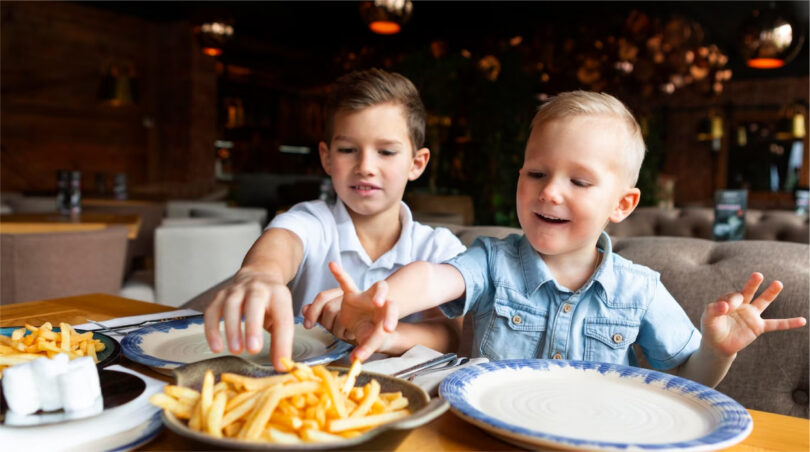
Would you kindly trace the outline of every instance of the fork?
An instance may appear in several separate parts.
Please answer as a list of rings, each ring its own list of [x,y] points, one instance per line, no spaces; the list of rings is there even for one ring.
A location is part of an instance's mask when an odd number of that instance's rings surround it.
[[[182,316],[160,319],[147,320],[136,323],[121,325],[110,327],[91,319],[85,319],[89,322],[101,328],[93,331],[102,333],[109,332],[119,332],[122,330],[145,326],[153,324],[176,320],[200,317],[204,314],[196,314],[198,315]]]

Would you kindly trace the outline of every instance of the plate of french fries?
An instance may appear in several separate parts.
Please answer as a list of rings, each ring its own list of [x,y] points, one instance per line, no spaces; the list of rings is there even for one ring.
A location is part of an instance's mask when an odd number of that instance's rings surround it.
[[[443,399],[431,399],[423,389],[407,381],[382,374],[363,372],[358,360],[350,368],[319,365],[311,366],[289,360],[285,362],[288,372],[278,374],[271,368],[260,366],[235,356],[224,356],[190,364],[174,370],[176,383],[165,387],[163,393],[153,395],[150,401],[163,409],[164,424],[176,433],[194,440],[229,449],[284,450],[343,449],[365,443],[375,449],[390,449],[404,438],[409,430],[431,421],[449,409]]]
[[[72,359],[84,356],[90,356],[100,369],[114,363],[120,354],[121,348],[117,341],[110,337],[100,333],[74,329],[70,324],[64,323],[54,326],[49,321],[38,326],[28,324],[18,327],[0,327],[0,378],[4,368],[43,357],[51,358],[60,353],[65,353]]]

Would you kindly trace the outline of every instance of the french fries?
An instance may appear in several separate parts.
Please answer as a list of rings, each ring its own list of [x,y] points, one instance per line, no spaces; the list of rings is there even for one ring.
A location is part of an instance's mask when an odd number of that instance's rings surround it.
[[[359,360],[353,363],[348,373],[341,375],[322,366],[311,367],[288,360],[284,363],[289,373],[257,378],[222,372],[217,383],[212,370],[206,370],[200,391],[175,385],[166,385],[163,393],[154,394],[149,402],[182,420],[188,420],[189,428],[220,438],[230,438],[249,441],[264,441],[282,444],[296,444],[306,442],[338,442],[361,435],[368,430],[409,415],[408,400],[401,392],[382,393],[379,382],[373,379],[364,386],[354,387],[361,368]]]
[[[0,335],[0,378],[2,378],[2,370],[8,367],[42,357],[51,358],[60,353],[65,353],[72,359],[84,356],[91,356],[94,362],[98,363],[97,352],[105,350],[105,346],[99,339],[93,339],[93,332],[77,333],[69,323],[59,323],[60,332],[53,332],[53,326],[49,321],[38,327],[28,324],[13,331],[11,336]]]

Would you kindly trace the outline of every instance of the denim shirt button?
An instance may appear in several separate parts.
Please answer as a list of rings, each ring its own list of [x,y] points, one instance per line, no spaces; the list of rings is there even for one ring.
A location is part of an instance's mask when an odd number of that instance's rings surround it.
[[[621,343],[623,339],[623,337],[621,334],[617,333],[612,336],[612,340],[616,343]]]
[[[522,318],[518,315],[514,315],[512,318],[513,323],[517,325],[520,325],[522,322]]]
[[[563,312],[566,313],[570,312],[572,308],[571,304],[567,303],[563,306]]]
[[[551,357],[554,359],[562,359],[562,355],[560,353],[556,353]]]

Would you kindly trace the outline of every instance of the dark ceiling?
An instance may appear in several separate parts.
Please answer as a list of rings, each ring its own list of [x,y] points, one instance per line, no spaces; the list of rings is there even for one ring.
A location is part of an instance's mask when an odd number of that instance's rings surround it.
[[[672,2],[562,2],[422,1],[414,2],[413,15],[400,34],[389,36],[375,35],[367,29],[359,14],[359,1],[213,2],[81,2],[88,5],[159,22],[198,21],[208,18],[226,18],[234,23],[235,35],[222,58],[227,62],[243,64],[261,64],[262,60],[281,55],[293,60],[303,58],[333,61],[337,55],[358,51],[363,47],[372,47],[379,54],[394,54],[427,47],[433,40],[444,39],[450,49],[466,49],[482,55],[492,46],[515,35],[538,34],[545,28],[554,27],[558,35],[566,32],[575,37],[597,30],[612,34],[621,30],[628,15],[634,9],[654,18],[666,19],[675,16],[683,16],[694,20],[702,26],[707,44],[714,43],[729,57],[728,67],[734,71],[734,79],[764,78],[807,75],[809,63],[807,38],[797,58],[783,68],[767,70],[750,69],[743,64],[739,52],[741,28],[755,9],[766,9],[770,4],[797,19],[802,34],[806,37],[808,28],[808,4],[804,1],[759,2],[694,1]]]

